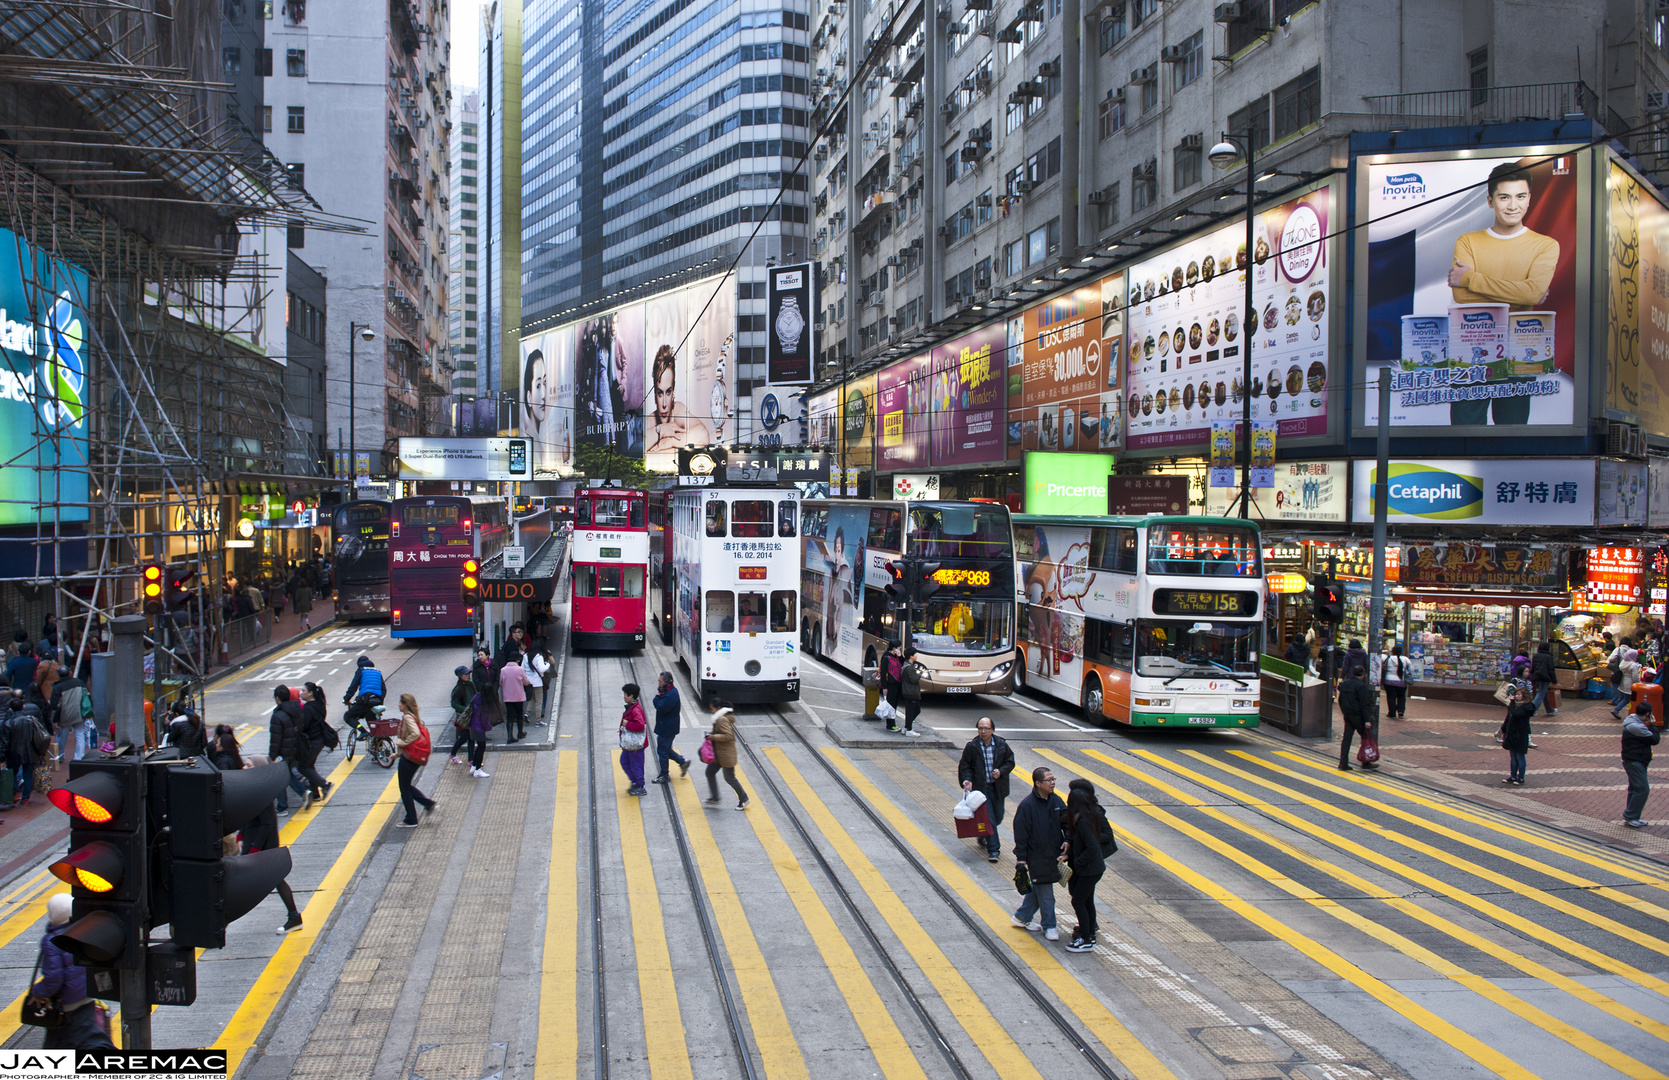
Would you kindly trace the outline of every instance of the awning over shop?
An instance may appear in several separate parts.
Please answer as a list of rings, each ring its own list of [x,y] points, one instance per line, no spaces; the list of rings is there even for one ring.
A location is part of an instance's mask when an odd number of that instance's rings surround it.
[[[1393,600],[1423,603],[1452,604],[1475,604],[1495,606],[1569,607],[1569,593],[1516,593],[1449,591],[1424,591],[1396,589],[1389,594]]]

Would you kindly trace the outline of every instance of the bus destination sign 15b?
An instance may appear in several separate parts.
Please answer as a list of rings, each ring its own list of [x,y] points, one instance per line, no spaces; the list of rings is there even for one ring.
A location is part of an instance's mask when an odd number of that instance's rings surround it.
[[[1233,616],[1242,617],[1253,615],[1257,607],[1257,593],[1247,591],[1219,591],[1168,589],[1157,589],[1152,597],[1155,613],[1177,615]]]

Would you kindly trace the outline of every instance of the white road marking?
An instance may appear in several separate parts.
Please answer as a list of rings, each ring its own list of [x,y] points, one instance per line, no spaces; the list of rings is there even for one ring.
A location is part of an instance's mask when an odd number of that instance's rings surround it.
[[[1076,730],[1087,732],[1095,729],[1075,723],[1057,715],[1047,712],[1043,709],[1034,705],[1023,699],[1011,694],[1007,697],[1009,701],[1032,711],[1048,719],[1054,720]]]

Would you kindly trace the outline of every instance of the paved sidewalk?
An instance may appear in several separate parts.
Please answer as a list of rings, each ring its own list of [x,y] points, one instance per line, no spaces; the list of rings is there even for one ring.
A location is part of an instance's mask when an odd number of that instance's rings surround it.
[[[1627,829],[1620,824],[1627,784],[1620,758],[1621,722],[1611,718],[1608,700],[1588,700],[1567,692],[1557,716],[1536,716],[1524,786],[1502,785],[1508,769],[1508,755],[1493,738],[1505,713],[1501,705],[1410,698],[1406,720],[1381,720],[1379,737],[1383,759],[1381,775],[1408,779],[1669,863],[1669,740],[1654,761],[1654,794],[1646,806],[1647,829]],[[1305,747],[1336,761],[1340,723],[1335,715],[1333,741],[1305,740]],[[1269,732],[1286,742],[1287,735]]]

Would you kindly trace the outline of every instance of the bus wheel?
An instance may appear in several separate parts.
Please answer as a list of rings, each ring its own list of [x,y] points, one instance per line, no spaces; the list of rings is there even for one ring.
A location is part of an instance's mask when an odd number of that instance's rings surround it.
[[[1103,694],[1101,685],[1096,677],[1092,677],[1084,683],[1082,706],[1086,719],[1098,724],[1104,723],[1105,719],[1103,708]]]
[[[1014,686],[1016,690],[1025,689],[1027,672],[1025,654],[1023,650],[1017,650],[1014,669]]]
[[[810,651],[813,656],[822,657],[822,649],[821,626],[812,629],[811,634],[811,638]]]

